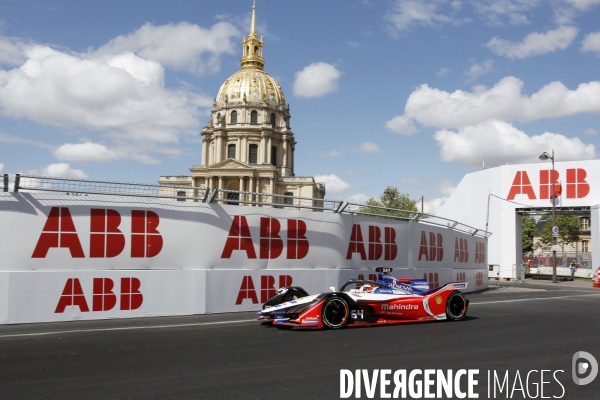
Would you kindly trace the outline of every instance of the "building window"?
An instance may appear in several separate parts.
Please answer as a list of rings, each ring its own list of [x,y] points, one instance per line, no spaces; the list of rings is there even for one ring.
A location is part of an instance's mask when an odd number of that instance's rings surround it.
[[[228,150],[228,158],[232,158],[235,159],[236,157],[236,145],[234,144],[229,144],[227,148]]]
[[[220,123],[221,118],[221,114],[219,113],[217,114],[216,123]]]
[[[293,193],[291,192],[285,192],[284,195],[285,196],[284,199],[283,204],[290,205],[294,204],[293,203]]]
[[[590,228],[590,222],[589,218],[585,217],[583,218],[581,218],[581,230],[586,231],[588,231]]]
[[[186,193],[185,191],[177,191],[177,201],[185,201]]]
[[[237,122],[237,110],[236,112],[235,110],[231,112],[231,124],[236,124]]]
[[[257,164],[258,154],[258,145],[254,144],[250,144],[249,147],[249,163],[252,164]]]
[[[589,252],[589,241],[587,240],[583,240],[582,243],[582,252],[586,253]]]
[[[251,119],[250,123],[253,124],[257,124],[258,116],[258,115],[257,111],[253,110],[251,113]]]
[[[275,166],[277,165],[277,147],[273,146],[271,148],[271,164]]]
[[[276,117],[274,113],[271,113],[270,118],[271,127],[274,128],[275,128],[276,122]]]
[[[239,205],[239,193],[235,192],[228,192],[227,195],[227,204],[234,205]]]

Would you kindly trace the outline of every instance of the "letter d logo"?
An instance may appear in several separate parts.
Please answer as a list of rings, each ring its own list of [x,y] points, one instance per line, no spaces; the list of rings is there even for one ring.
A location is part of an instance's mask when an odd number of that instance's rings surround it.
[[[596,377],[598,373],[598,363],[596,359],[591,354],[584,351],[578,351],[573,355],[572,362],[572,377],[575,384],[580,385],[586,385],[592,382]],[[588,376],[584,378],[579,378],[578,375],[582,375],[586,373],[589,369],[590,371]],[[581,359],[585,359],[585,362],[577,362]]]

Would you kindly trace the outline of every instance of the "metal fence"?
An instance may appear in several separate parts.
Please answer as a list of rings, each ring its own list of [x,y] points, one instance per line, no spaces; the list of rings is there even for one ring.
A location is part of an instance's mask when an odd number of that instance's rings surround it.
[[[337,200],[300,197],[284,195],[217,189],[212,190],[204,187],[146,184],[47,177],[17,174],[14,183],[14,192],[36,191],[83,195],[87,194],[121,196],[146,197],[182,201],[187,201],[244,206],[254,206],[275,208],[302,209],[323,212],[340,213],[386,219],[412,221],[429,225],[438,226],[476,236],[486,238],[490,236],[489,232],[466,225],[456,221],[419,212],[353,203]],[[8,174],[4,174],[4,191],[8,191]]]
[[[568,268],[572,263],[581,268],[592,268],[592,253],[590,252],[556,251],[556,266]],[[553,253],[549,251],[533,254],[523,254],[522,258],[522,262],[526,264],[530,263],[532,267],[548,266],[553,267]]]
[[[196,201],[206,201],[210,189],[202,187],[178,186],[166,185],[129,183],[123,182],[99,181],[65,178],[46,177],[16,174],[15,178],[14,187],[14,192],[31,191],[58,192],[69,194],[86,194],[143,197],[172,199],[180,201],[190,199]]]

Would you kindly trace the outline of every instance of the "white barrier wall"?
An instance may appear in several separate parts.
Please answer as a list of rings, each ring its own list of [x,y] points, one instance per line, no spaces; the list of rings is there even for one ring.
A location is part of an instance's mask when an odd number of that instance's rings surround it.
[[[443,284],[450,281],[468,281],[470,291],[488,286],[481,277],[486,272],[486,239],[420,223],[395,221],[329,213],[206,204],[104,196],[73,196],[31,193],[0,193],[0,249],[4,257],[0,267],[0,323],[13,323],[194,314],[258,310],[279,286],[302,286],[310,293],[325,291],[331,286],[338,287],[350,278],[369,277],[376,267],[392,267],[396,277],[424,277],[434,284]]]

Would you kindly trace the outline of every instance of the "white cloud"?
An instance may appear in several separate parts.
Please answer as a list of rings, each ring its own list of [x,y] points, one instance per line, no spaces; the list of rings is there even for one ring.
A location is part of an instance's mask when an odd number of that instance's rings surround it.
[[[417,130],[413,122],[410,117],[404,116],[396,116],[390,120],[386,122],[386,127],[390,130],[403,135],[410,135],[417,132]]]
[[[567,0],[568,4],[569,3],[576,8],[581,10],[585,10],[595,5],[600,5],[600,0]]]
[[[339,157],[343,155],[343,153],[337,150],[332,150],[328,152],[323,152],[319,153],[320,156],[327,157]]]
[[[234,55],[238,40],[241,34],[235,26],[227,22],[220,22],[207,29],[185,22],[176,24],[171,23],[166,25],[158,26],[147,23],[129,35],[116,37],[105,45],[90,53],[91,58],[110,56],[123,53],[132,52],[145,59],[156,61],[169,69],[182,70],[200,74],[208,72],[217,72],[220,68],[220,56],[225,53]]]
[[[597,136],[599,132],[595,129],[591,128],[585,129],[583,133],[590,136]]]
[[[551,30],[545,33],[534,32],[527,35],[523,41],[517,43],[495,37],[490,40],[486,45],[496,54],[502,56],[506,56],[510,58],[518,58],[520,59],[566,49],[576,37],[578,29],[574,27],[563,26],[555,30]]]
[[[473,63],[469,69],[465,73],[470,79],[470,81],[477,79],[480,76],[486,74],[491,71],[494,65],[494,60],[488,59],[481,64]]]
[[[369,199],[367,195],[360,193],[352,195],[344,197],[346,202],[357,204],[366,204]]]
[[[531,10],[540,4],[540,0],[477,0],[472,3],[476,12],[487,21],[490,25],[503,25],[503,20],[505,19],[512,25],[521,25],[530,23],[527,17],[524,13]]]
[[[341,73],[335,66],[322,62],[317,62],[309,65],[295,74],[296,79],[293,85],[293,91],[296,96],[309,98],[316,97],[321,97],[337,90],[339,80]]]
[[[456,161],[469,166],[480,166],[483,160],[488,166],[497,166],[507,163],[525,163],[535,161],[541,152],[547,149],[557,149],[557,158],[562,161],[595,159],[596,155],[594,144],[585,144],[578,138],[569,138],[563,135],[548,132],[531,137],[516,128],[511,123],[491,120],[475,126],[469,126],[461,128],[456,132],[448,130],[440,130],[433,136],[440,147],[440,154],[442,161],[447,162]]]
[[[444,67],[445,68],[442,68],[435,74],[439,77],[447,75],[450,71],[448,68]]]
[[[0,174],[2,172],[4,168],[4,164],[2,163],[0,163]]]
[[[586,36],[582,42],[582,51],[587,52],[595,52],[599,54],[600,54],[600,32],[595,32],[597,33],[591,33]]]
[[[17,38],[9,38],[0,36],[0,64],[4,64],[13,66],[17,65],[21,65],[27,58],[25,52],[28,47],[23,41]]]
[[[376,153],[380,151],[380,149],[378,145],[374,143],[370,142],[365,142],[358,148],[358,152]]]
[[[399,183],[404,185],[407,184],[417,184],[421,183],[421,180],[418,178],[412,177],[408,177],[410,178],[403,178],[399,179]]]
[[[42,142],[24,138],[0,132],[0,143],[4,143],[23,144],[38,147],[54,150],[56,147]]]
[[[340,194],[348,190],[352,189],[352,185],[344,181],[335,174],[328,175],[316,175],[314,178],[315,182],[325,183],[326,192],[329,194]]]
[[[34,170],[27,171],[27,174],[33,175],[54,177],[63,178],[86,179],[88,176],[82,170],[76,169],[71,169],[69,164],[65,163],[58,163],[54,164],[51,164],[46,167],[41,169],[40,171]]]
[[[116,160],[124,157],[100,144],[89,142],[84,142],[86,143],[72,144],[68,143],[61,146],[54,152],[54,156],[59,160],[78,162],[107,162]]]
[[[406,133],[393,127],[414,127],[414,122],[439,128],[452,128],[479,124],[490,119],[505,121],[532,121],[544,118],[555,118],[574,115],[581,113],[600,113],[600,80],[580,84],[576,90],[570,90],[558,81],[548,84],[530,96],[522,95],[523,82],[515,77],[505,77],[490,89],[483,86],[476,86],[471,93],[459,90],[452,93],[429,87],[425,83],[412,92],[406,103],[405,115],[392,118],[387,123],[387,127],[400,133]]]
[[[390,29],[392,34],[398,32],[405,31],[416,25],[433,25],[437,23],[445,23],[452,22],[452,18],[448,16],[446,12],[439,10],[448,2],[436,0],[432,1],[410,0],[396,0],[393,5],[391,10],[384,18],[391,24]]]

